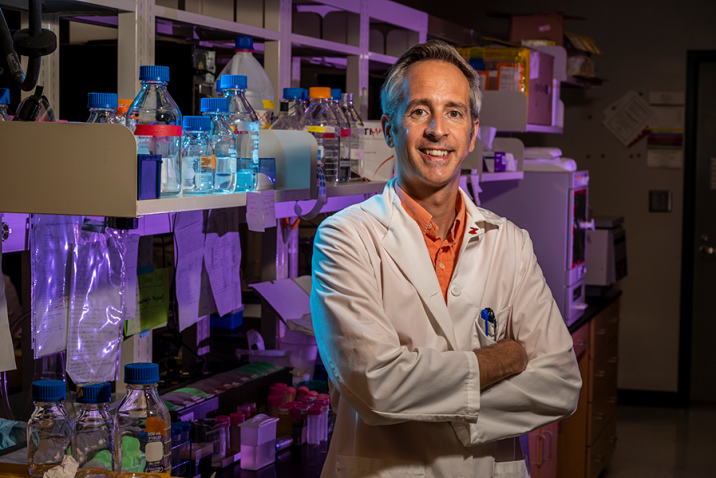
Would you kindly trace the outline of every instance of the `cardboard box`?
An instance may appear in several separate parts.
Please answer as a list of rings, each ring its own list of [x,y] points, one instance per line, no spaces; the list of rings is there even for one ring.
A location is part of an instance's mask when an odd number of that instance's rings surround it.
[[[387,145],[384,136],[382,126],[380,121],[364,121],[364,136],[365,140],[364,153],[364,166],[363,177],[370,181],[388,181],[394,177],[397,170],[396,161],[395,150]]]
[[[563,46],[564,30],[563,25],[564,15],[560,12],[553,12],[528,15],[514,15],[511,17],[510,32],[510,42],[519,44],[522,40],[533,40],[538,39],[554,41],[556,46]]]

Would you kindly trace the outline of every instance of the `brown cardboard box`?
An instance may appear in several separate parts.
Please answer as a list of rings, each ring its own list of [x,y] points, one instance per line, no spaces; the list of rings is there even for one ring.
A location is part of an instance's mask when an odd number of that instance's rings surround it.
[[[528,40],[541,39],[554,41],[557,46],[563,46],[563,40],[564,34],[563,23],[564,15],[560,12],[552,12],[550,13],[544,13],[528,15],[514,15],[511,17],[510,34],[509,42],[519,44],[521,40]]]

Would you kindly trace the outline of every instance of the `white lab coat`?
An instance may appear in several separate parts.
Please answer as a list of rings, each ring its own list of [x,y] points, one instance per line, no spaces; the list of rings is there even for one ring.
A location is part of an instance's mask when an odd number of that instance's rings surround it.
[[[462,247],[445,302],[419,226],[404,210],[391,181],[380,195],[339,212],[322,223],[316,236],[313,259],[312,317],[319,350],[330,379],[332,406],[338,416],[322,477],[528,477],[517,436],[570,415],[576,408],[581,382],[572,341],[537,262],[528,233],[507,220],[476,206],[461,190],[468,215]],[[498,322],[497,340],[511,337],[525,348],[529,361],[526,370],[481,393],[478,363],[473,350],[495,343],[476,324],[481,308],[493,308]]]

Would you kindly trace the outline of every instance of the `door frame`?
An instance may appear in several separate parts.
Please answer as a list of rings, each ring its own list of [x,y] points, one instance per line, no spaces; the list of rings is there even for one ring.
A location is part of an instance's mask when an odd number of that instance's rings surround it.
[[[693,299],[694,269],[693,265],[695,250],[696,190],[696,162],[697,130],[699,71],[700,64],[707,61],[716,62],[716,51],[687,51],[687,76],[684,149],[684,185],[683,202],[681,286],[680,295],[680,315],[677,400],[682,407],[690,406],[691,390],[691,380],[693,317]]]

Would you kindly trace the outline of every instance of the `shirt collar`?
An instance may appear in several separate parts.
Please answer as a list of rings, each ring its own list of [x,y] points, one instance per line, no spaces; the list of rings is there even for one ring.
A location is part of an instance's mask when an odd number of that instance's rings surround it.
[[[432,215],[400,188],[396,181],[395,186],[395,190],[405,210],[412,219],[416,221],[423,234],[434,238],[438,237],[439,227],[432,220]],[[460,192],[458,190],[455,206],[456,218],[453,224],[451,232],[447,237],[450,238],[450,244],[456,241],[456,236],[466,215],[466,211],[465,202]]]

